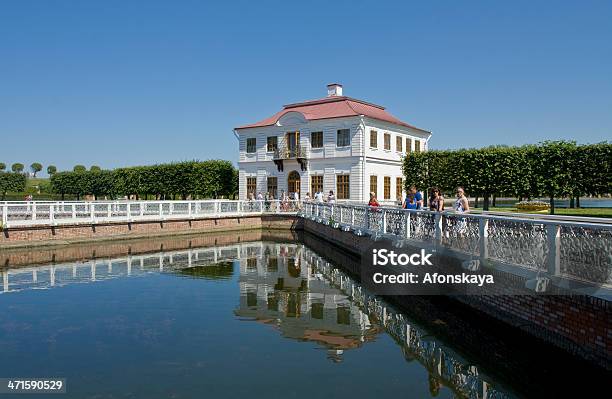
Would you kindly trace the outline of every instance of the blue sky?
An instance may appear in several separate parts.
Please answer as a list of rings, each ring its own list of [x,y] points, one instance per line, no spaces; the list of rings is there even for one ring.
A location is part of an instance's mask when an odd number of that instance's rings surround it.
[[[287,103],[323,97],[326,83],[343,82],[345,95],[381,104],[400,119],[434,132],[431,148],[474,147],[493,144],[520,144],[552,139],[572,139],[586,143],[612,139],[612,2],[479,1],[391,2],[326,1],[314,2],[225,1],[214,3],[199,1],[42,1],[14,0],[0,3],[0,162],[29,164],[36,161],[70,170],[74,164],[97,165],[107,168],[194,159],[237,159],[237,144],[231,128],[267,117]]]

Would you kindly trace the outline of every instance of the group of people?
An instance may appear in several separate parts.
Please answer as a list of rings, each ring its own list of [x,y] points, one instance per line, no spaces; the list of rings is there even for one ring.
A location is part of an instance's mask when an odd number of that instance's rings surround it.
[[[333,204],[336,202],[336,198],[333,190],[330,190],[328,194],[325,196],[324,192],[322,190],[314,193],[314,195],[312,198],[309,192],[306,194],[305,201],[309,202],[312,201],[322,203],[322,202],[326,202],[329,204]]]
[[[406,197],[398,201],[403,209],[408,209],[421,210],[425,209],[423,195],[423,193],[417,190],[416,186],[412,185],[408,190]],[[444,211],[444,198],[440,189],[434,186],[430,191],[428,209],[431,211],[435,211],[440,212]],[[460,213],[465,213],[470,211],[469,203],[464,191],[463,187],[457,187],[456,192],[456,196],[457,198],[453,206],[453,211]],[[374,192],[371,192],[368,205],[372,207],[379,207],[380,205]]]
[[[270,193],[266,191],[265,195],[260,192],[258,192],[256,196],[252,191],[247,194],[247,201],[255,201],[253,200],[261,201],[271,201],[276,199],[276,197]],[[279,197],[280,201],[299,201],[300,199],[299,192],[295,192],[288,195],[283,189]]]
[[[415,188],[417,187],[413,185],[409,187],[406,197],[404,199],[398,198],[398,202],[401,202],[401,208],[406,209],[421,210],[425,209],[424,198],[423,193]],[[444,198],[440,189],[436,187],[431,188],[428,200],[428,210],[440,212],[445,211]],[[306,202],[312,202],[334,204],[336,201],[336,197],[332,189],[326,196],[321,189],[311,196],[310,192],[306,193],[304,200]],[[463,187],[456,187],[456,199],[453,206],[454,211],[460,213],[465,213],[470,211],[469,203]],[[268,192],[264,195],[260,192],[255,196],[254,192],[249,192],[247,197],[250,202],[255,200],[262,201],[268,206],[275,198],[272,194]],[[300,202],[299,190],[289,194],[282,190],[279,198],[282,206],[288,206],[289,201]],[[369,207],[379,207],[380,205],[374,192],[370,192]]]

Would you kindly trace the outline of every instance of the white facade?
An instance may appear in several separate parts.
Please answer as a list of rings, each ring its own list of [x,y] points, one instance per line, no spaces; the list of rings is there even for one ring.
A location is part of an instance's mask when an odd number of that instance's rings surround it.
[[[421,151],[426,151],[431,133],[426,131],[367,117],[363,115],[309,120],[300,112],[287,112],[278,119],[274,125],[270,126],[239,128],[235,130],[239,143],[239,199],[246,199],[248,178],[251,184],[256,181],[255,195],[261,192],[263,196],[268,190],[268,177],[276,177],[278,190],[276,196],[280,195],[282,191],[289,193],[293,191],[288,182],[290,173],[294,171],[299,174],[300,197],[303,198],[306,193],[313,195],[313,182],[322,178],[324,194],[333,189],[339,200],[345,199],[362,202],[369,200],[371,176],[376,176],[378,201],[395,201],[397,197],[397,189],[398,179],[403,177],[401,168],[402,160],[406,153],[407,143],[411,146],[410,150],[415,151],[415,145],[419,145]],[[305,160],[306,167],[303,171],[297,157],[287,157],[282,162],[282,171],[278,166],[279,162],[273,160],[279,156],[272,151],[268,151],[268,137],[277,137],[278,146],[282,147],[290,139],[285,137],[288,132],[299,132],[299,144],[302,151],[299,156]],[[343,187],[338,187],[338,175],[348,175],[348,198],[342,198]],[[339,131],[348,128],[350,139],[348,145],[338,145]],[[313,137],[314,132],[322,132],[322,147],[315,146],[318,133]],[[372,130],[377,133],[376,148],[370,146]],[[385,149],[385,135],[389,135],[390,148]],[[385,177],[389,179],[390,186],[385,196]],[[402,141],[401,152],[397,147],[398,136]],[[251,144],[250,149],[255,152],[247,152],[247,140]]]

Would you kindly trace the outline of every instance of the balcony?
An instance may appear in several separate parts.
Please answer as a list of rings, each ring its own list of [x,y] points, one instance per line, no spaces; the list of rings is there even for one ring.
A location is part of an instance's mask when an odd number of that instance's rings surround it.
[[[284,169],[284,160],[296,160],[300,165],[302,171],[306,171],[308,164],[308,154],[306,146],[299,145],[287,146],[282,143],[274,152],[273,160],[276,165],[279,172],[282,172]]]

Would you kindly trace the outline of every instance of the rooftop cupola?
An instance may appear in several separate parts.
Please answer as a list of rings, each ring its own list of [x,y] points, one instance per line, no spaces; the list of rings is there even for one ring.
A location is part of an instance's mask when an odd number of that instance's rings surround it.
[[[342,90],[343,88],[341,84],[336,83],[332,83],[327,85],[327,96],[329,97],[342,96]]]

